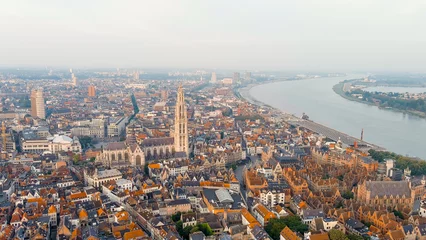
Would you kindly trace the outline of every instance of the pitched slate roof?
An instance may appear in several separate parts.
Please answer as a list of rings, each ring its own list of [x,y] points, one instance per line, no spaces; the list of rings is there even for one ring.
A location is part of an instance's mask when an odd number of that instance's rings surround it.
[[[400,195],[398,196],[402,196],[404,195],[408,197],[411,196],[411,191],[409,186],[409,182],[403,181],[367,181],[366,184],[366,189],[370,191],[371,191],[371,197],[380,197],[394,195],[392,196]]]

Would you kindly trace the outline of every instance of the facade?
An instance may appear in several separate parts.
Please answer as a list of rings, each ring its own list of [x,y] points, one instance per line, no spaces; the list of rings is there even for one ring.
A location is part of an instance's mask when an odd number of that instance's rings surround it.
[[[58,153],[63,151],[66,152],[81,152],[82,150],[81,145],[77,137],[70,138],[70,137],[63,135],[55,135],[47,138],[39,137],[31,130],[26,130],[28,131],[24,131],[23,137],[21,137],[20,142],[23,152],[32,153],[41,153],[45,152]]]
[[[120,117],[109,120],[109,123],[107,127],[107,133],[108,137],[118,137],[122,136],[125,131],[126,127],[127,117]]]
[[[84,178],[85,182],[88,186],[99,187],[104,183],[108,182],[112,180],[116,181],[123,178],[121,172],[115,169],[99,171],[96,169],[93,171],[85,170],[84,173]]]
[[[277,218],[277,217],[274,213],[269,210],[264,206],[261,204],[257,204],[254,208],[253,210],[254,216],[259,222],[262,226],[266,226],[268,223],[270,219]]]
[[[72,80],[72,84],[75,88],[77,85],[77,78],[73,72],[72,73],[72,69],[70,70],[71,72]]]
[[[286,200],[286,192],[289,197],[290,195],[290,187],[286,184],[280,183],[282,184],[274,183],[268,183],[268,187],[260,190],[260,199],[262,204],[270,208],[274,207],[278,204],[285,204]]]
[[[188,157],[189,150],[188,141],[187,116],[187,112],[184,98],[184,94],[182,86],[179,86],[175,111],[175,119],[174,140],[175,148],[176,152],[185,152]]]
[[[95,97],[96,95],[96,90],[95,86],[91,85],[88,87],[88,96],[91,97]]]
[[[106,123],[104,119],[93,119],[90,121],[82,121],[78,122],[77,126],[71,129],[71,132],[73,136],[89,136],[93,138],[105,138],[106,132]]]
[[[163,215],[170,216],[179,212],[184,213],[189,212],[191,209],[191,204],[189,200],[187,199],[176,199],[178,200],[173,200],[167,203],[164,207],[160,208],[160,215]]]
[[[411,187],[411,183],[406,181],[365,181],[361,184],[360,184],[357,190],[357,200],[368,205],[375,206],[382,205],[388,207],[394,207],[400,204],[411,206],[413,205],[415,197],[415,192]]]
[[[0,151],[13,152],[16,150],[16,146],[14,136],[11,131],[7,132],[7,129],[4,121],[2,122],[1,133],[1,138],[0,147]]]
[[[36,117],[41,119],[45,119],[46,116],[44,99],[43,94],[43,90],[41,89],[33,89],[31,93],[31,115],[32,117]]]
[[[107,166],[113,168],[118,168],[128,166],[145,166],[145,156],[142,150],[139,145],[135,143],[131,144],[127,144],[126,142],[111,142],[103,149],[101,154],[97,157],[97,161],[102,162],[104,166]]]
[[[210,83],[214,83],[213,84],[217,82],[217,77],[215,72],[212,72]]]
[[[238,72],[234,72],[233,75],[233,80],[234,82],[238,82],[240,79],[240,73]]]

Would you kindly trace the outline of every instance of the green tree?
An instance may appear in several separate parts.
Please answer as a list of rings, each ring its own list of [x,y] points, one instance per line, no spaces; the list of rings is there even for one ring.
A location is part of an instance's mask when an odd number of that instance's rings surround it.
[[[191,226],[186,226],[183,230],[181,236],[185,239],[189,239],[189,234],[190,236],[191,230],[194,228]]]
[[[198,224],[197,226],[201,232],[202,231],[205,235],[205,236],[209,236],[213,235],[213,232],[210,226],[206,223],[201,223],[203,224]]]
[[[299,216],[295,215],[291,216],[288,216],[284,218],[283,219],[285,224],[293,231],[298,232],[302,234],[308,231],[309,228],[308,225],[304,224]]]
[[[395,216],[401,218],[399,219],[404,219],[404,217],[402,213],[402,212],[395,210],[393,210],[393,212]]]
[[[426,172],[426,161],[419,159],[412,158],[396,154],[396,153],[385,151],[378,151],[371,149],[369,152],[370,156],[374,159],[379,162],[383,162],[386,159],[394,159],[396,164],[396,167],[400,169],[405,169],[408,167],[411,171],[411,175],[416,176],[420,175],[424,175]]]
[[[145,164],[144,167],[144,173],[147,175],[149,175],[149,171],[148,164]]]
[[[266,226],[265,225],[265,230],[269,235],[272,239],[277,240],[281,239],[280,238],[280,232],[287,226],[284,221],[284,219],[270,219],[270,220]]]
[[[78,164],[80,161],[80,155],[76,154],[73,155],[73,160],[74,164]]]
[[[341,196],[346,199],[352,199],[354,198],[354,194],[353,192],[348,190],[348,191],[343,192],[343,194]]]
[[[190,233],[192,233],[200,231],[200,229],[196,226],[194,226],[190,231]]]
[[[330,240],[348,240],[348,238],[342,231],[335,229],[333,229],[329,231],[329,236]]]
[[[90,147],[90,146],[92,143],[92,138],[89,136],[81,136],[79,139],[80,143],[82,147],[82,148],[86,149],[86,148]]]
[[[171,218],[173,222],[178,222],[180,220],[181,216],[181,212],[177,212],[177,213],[172,215]]]

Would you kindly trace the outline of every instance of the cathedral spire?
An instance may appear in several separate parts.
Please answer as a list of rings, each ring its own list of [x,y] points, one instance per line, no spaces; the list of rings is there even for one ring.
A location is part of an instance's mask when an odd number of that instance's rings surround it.
[[[178,152],[184,152],[188,155],[188,143],[187,120],[187,114],[185,102],[184,97],[184,93],[183,89],[182,84],[180,84],[178,89],[176,106],[175,111],[175,122],[174,137],[175,151]]]
[[[6,130],[6,126],[4,120],[2,123],[1,131],[2,129],[1,137],[2,135],[2,140],[3,150],[6,150],[7,139]]]

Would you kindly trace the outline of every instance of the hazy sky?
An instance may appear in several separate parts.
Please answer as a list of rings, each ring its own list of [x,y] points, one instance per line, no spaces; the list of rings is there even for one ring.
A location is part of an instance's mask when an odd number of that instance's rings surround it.
[[[426,0],[302,0],[280,1],[216,0],[169,1],[153,0],[145,1],[71,0],[42,0],[38,1],[4,0],[0,7],[0,66],[28,65],[37,66],[92,67],[171,67],[245,69],[290,70],[320,70],[335,71],[368,70],[417,71],[426,72]]]

